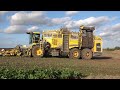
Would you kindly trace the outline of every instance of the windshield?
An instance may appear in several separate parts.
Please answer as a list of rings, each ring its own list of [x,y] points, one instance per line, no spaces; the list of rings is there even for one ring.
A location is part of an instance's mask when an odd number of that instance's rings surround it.
[[[39,43],[40,39],[40,34],[30,34],[29,44],[35,43]]]
[[[29,37],[29,44],[32,44],[32,40],[33,34],[30,34]]]

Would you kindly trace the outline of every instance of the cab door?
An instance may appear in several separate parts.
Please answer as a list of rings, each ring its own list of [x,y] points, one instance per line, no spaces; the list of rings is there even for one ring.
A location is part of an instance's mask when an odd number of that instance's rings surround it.
[[[94,52],[102,52],[102,41],[100,40],[95,40],[94,43]]]

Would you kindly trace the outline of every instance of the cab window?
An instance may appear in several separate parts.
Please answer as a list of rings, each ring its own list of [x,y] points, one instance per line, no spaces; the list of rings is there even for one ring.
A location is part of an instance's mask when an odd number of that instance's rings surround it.
[[[44,34],[44,37],[52,37],[52,34]]]
[[[78,39],[78,35],[71,35],[71,39]]]
[[[62,34],[58,34],[58,38],[62,38]]]
[[[53,38],[57,38],[57,34],[53,34]]]

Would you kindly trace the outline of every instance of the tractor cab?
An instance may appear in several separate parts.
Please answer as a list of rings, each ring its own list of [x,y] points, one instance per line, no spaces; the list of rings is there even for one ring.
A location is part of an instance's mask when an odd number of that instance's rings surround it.
[[[40,32],[27,32],[28,35],[29,33],[29,44],[39,44],[40,40]]]

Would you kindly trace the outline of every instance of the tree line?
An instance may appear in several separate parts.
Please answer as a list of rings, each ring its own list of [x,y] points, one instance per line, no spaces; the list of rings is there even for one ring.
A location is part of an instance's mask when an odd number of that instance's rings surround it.
[[[117,46],[113,48],[105,48],[104,50],[112,51],[116,50],[120,50],[120,47],[118,46]]]

